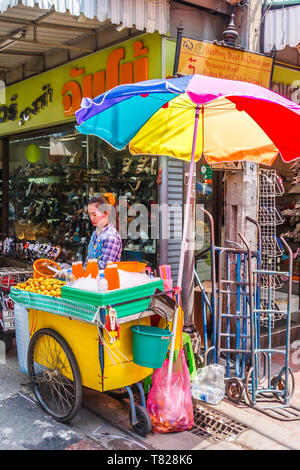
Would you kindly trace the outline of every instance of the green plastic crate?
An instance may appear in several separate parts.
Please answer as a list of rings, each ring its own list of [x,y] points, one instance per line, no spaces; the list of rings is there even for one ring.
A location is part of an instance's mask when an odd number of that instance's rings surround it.
[[[66,286],[62,286],[61,291],[61,298],[70,300],[81,303],[84,303],[97,306],[108,305],[112,306],[116,304],[152,295],[157,288],[163,290],[163,280],[157,280],[138,286],[125,289],[118,289],[104,293],[100,293],[89,291],[85,291]],[[136,314],[145,310],[150,306],[151,298],[139,300],[134,302],[116,307],[115,308],[117,312],[118,318],[122,318],[128,315]]]

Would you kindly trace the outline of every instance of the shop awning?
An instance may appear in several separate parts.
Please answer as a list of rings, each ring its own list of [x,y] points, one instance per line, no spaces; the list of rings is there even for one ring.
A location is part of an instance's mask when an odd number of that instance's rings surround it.
[[[86,18],[94,20],[97,19],[100,23],[108,20],[115,24],[125,28],[130,28],[134,26],[139,30],[151,33],[157,31],[161,34],[167,34],[168,30],[168,26],[169,4],[168,0],[22,0],[22,4],[27,7],[33,7],[37,6],[42,9],[51,9],[53,6],[56,12],[64,13],[68,10],[71,15],[78,16],[82,15]],[[19,0],[0,0],[0,13],[4,13],[10,7],[15,7],[20,3]]]
[[[101,48],[102,40],[102,33],[109,36],[111,41],[125,40],[129,33],[122,29],[131,28],[131,35],[136,35],[139,31],[167,33],[169,22],[169,0],[4,0],[0,0],[0,79],[9,84],[45,71],[54,65],[66,63],[78,57],[92,53]],[[56,50],[59,61],[52,62],[51,55]]]
[[[264,52],[268,53],[275,47],[276,50],[282,50],[287,46],[296,47],[300,42],[300,4],[294,6],[291,2],[287,7],[287,2],[281,2],[281,5],[277,4],[277,9],[267,9],[265,16],[264,41]]]

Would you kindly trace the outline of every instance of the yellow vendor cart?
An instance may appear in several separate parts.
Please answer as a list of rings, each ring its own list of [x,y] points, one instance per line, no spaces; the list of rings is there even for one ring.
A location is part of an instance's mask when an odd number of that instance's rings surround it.
[[[88,292],[63,286],[61,290],[61,298],[42,295],[18,289],[12,289],[10,294],[13,301],[26,308],[28,313],[29,341],[27,352],[27,360],[28,374],[32,380],[34,392],[40,404],[52,417],[61,422],[69,422],[76,414],[81,404],[83,386],[101,392],[117,392],[121,389],[130,396],[130,410],[129,417],[135,431],[144,436],[152,430],[151,420],[146,408],[144,391],[140,382],[153,373],[153,368],[137,364],[133,356],[133,339],[135,327],[152,328],[150,319],[154,312],[150,309],[152,298],[162,294],[163,284],[160,279],[142,286],[105,293]],[[161,329],[161,338],[167,341],[166,354],[170,343],[172,322],[170,316],[165,318],[159,317],[159,323],[154,328]],[[113,333],[107,324],[110,310],[114,312],[118,327]],[[141,395],[141,405],[135,405],[133,393],[131,387],[135,383]]]

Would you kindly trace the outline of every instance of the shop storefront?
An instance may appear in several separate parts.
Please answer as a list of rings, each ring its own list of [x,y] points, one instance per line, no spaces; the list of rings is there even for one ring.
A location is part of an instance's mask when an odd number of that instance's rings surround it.
[[[277,158],[274,167],[277,173],[282,179],[284,190],[281,196],[277,198],[276,202],[280,213],[280,223],[278,226],[278,234],[283,235],[288,242],[293,252],[294,263],[293,264],[293,277],[294,281],[293,298],[293,310],[299,310],[299,300],[300,296],[299,292],[300,252],[299,246],[300,240],[300,166],[297,162],[285,164]],[[300,100],[300,67],[288,66],[284,64],[275,62],[272,80],[272,90],[299,104]],[[280,257],[280,270],[286,270],[287,266],[287,260],[285,256]]]
[[[6,104],[0,107],[1,165],[7,169],[7,177],[2,180],[2,232],[4,236],[14,237],[18,240],[29,240],[35,243],[49,243],[62,246],[61,261],[69,261],[83,258],[92,228],[85,210],[90,197],[97,193],[112,192],[117,199],[126,199],[129,215],[132,204],[141,203],[149,207],[158,201],[158,189],[157,180],[158,158],[140,155],[133,157],[126,148],[120,152],[116,151],[103,141],[93,136],[84,136],[76,131],[75,111],[79,108],[82,97],[94,97],[119,84],[135,82],[148,79],[159,78],[165,73],[162,69],[162,43],[164,39],[159,34],[145,34],[107,49],[100,51],[19,83],[8,87],[6,91]],[[123,258],[147,262],[152,267],[156,266],[159,244],[146,233],[139,239],[123,236]],[[24,253],[14,250],[13,256],[24,260]]]

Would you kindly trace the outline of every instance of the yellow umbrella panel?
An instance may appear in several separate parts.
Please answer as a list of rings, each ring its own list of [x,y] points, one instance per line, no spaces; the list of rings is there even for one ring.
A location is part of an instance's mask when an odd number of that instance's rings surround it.
[[[225,98],[221,98],[206,105],[199,117],[199,126],[196,144],[195,161],[198,161],[203,153],[208,163],[229,162],[245,160],[271,165],[278,154],[278,150],[260,127],[246,112],[237,110],[235,104]],[[167,155],[189,161],[191,160],[195,114],[195,105],[190,99],[187,94],[183,94],[170,101],[166,106],[161,108],[151,117],[130,142],[129,147],[132,154],[142,154]]]

